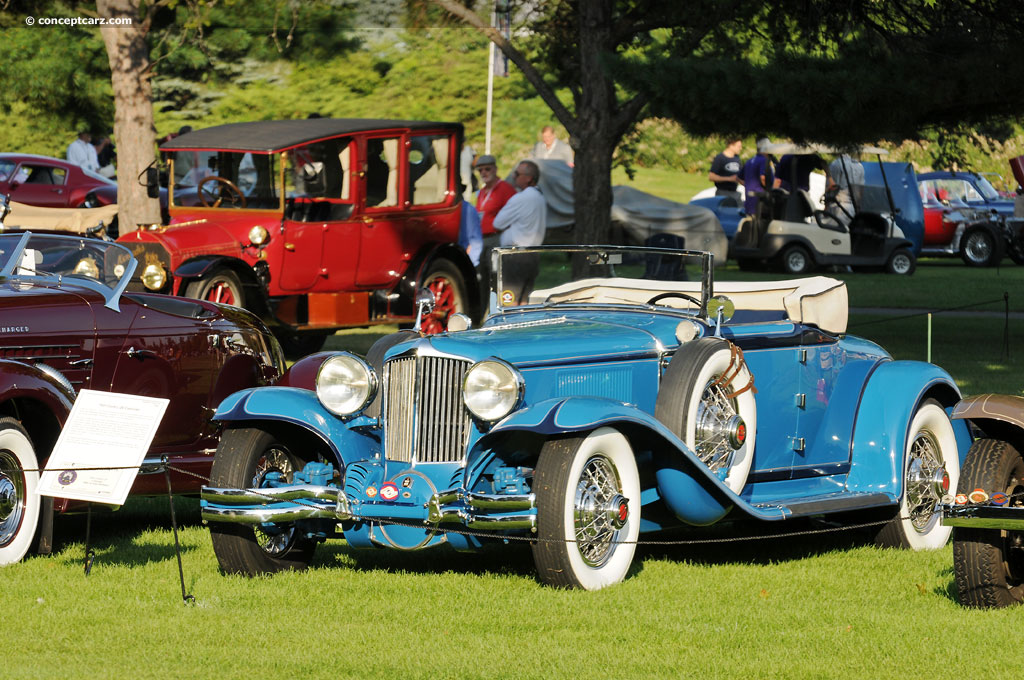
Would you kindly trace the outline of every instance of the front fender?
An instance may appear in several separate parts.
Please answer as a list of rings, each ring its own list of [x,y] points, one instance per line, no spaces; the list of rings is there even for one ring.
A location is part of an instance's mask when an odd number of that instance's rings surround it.
[[[240,391],[230,396],[219,405],[212,419],[225,423],[256,421],[286,423],[307,430],[321,440],[331,450],[340,466],[347,466],[349,462],[367,459],[380,452],[379,441],[373,436],[355,431],[352,426],[326,410],[319,402],[314,392],[304,389],[288,387],[259,387]]]
[[[916,410],[924,399],[935,398],[948,412],[960,397],[959,390],[947,372],[934,365],[917,361],[890,361],[882,364],[872,373],[861,397],[853,435],[851,470],[848,479],[848,491],[890,493],[895,500],[901,496],[903,484],[903,459],[910,423]],[[953,421],[961,467],[971,440],[966,424],[962,421]]]
[[[721,519],[734,505],[750,516],[764,520],[782,519],[784,515],[773,510],[766,511],[752,506],[734,493],[671,431],[649,413],[614,400],[589,397],[568,397],[545,400],[513,414],[498,423],[478,441],[471,454],[471,458],[484,453],[501,434],[513,431],[527,431],[547,436],[555,436],[578,432],[586,432],[607,425],[623,432],[635,450],[651,450],[653,454],[658,493],[680,520],[693,525],[709,525]]]

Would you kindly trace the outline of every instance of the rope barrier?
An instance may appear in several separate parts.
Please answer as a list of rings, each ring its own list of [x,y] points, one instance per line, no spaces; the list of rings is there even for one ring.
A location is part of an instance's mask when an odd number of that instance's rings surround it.
[[[951,307],[925,310],[908,314],[896,315],[888,315],[884,318],[861,322],[847,325],[851,328],[890,322],[945,312],[957,311],[977,307],[1003,302],[1006,322],[1008,327],[1009,310],[1008,303],[1009,293],[1005,291],[1003,297],[997,299],[977,302]],[[871,314],[871,312],[862,312],[865,314]]]

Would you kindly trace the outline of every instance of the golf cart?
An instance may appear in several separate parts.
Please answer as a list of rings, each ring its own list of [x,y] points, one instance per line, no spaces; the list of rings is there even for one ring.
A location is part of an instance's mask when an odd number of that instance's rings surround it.
[[[743,219],[731,243],[730,256],[736,259],[741,268],[752,269],[762,265],[777,265],[789,274],[805,274],[821,266],[844,266],[879,269],[898,274],[912,274],[916,266],[915,245],[896,221],[900,210],[894,202],[891,188],[881,156],[887,153],[884,149],[863,146],[859,153],[875,155],[878,159],[878,173],[864,168],[866,180],[858,182],[859,177],[850,178],[848,166],[842,165],[850,188],[850,201],[844,204],[827,192],[820,201],[814,201],[806,191],[799,189],[795,176],[791,182],[792,192],[777,188],[761,195],[755,213]],[[820,146],[803,146],[784,143],[771,145],[767,152],[776,156],[839,155],[841,150]]]

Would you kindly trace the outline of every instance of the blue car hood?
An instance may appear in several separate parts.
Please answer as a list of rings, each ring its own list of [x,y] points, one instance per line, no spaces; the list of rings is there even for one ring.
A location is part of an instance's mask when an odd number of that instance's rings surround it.
[[[627,355],[648,354],[655,355],[662,347],[653,331],[654,323],[649,315],[630,315],[629,325],[601,319],[583,319],[550,315],[545,319],[537,318],[533,320],[494,325],[475,330],[427,337],[398,345],[388,352],[389,357],[407,350],[414,344],[426,344],[441,352],[477,361],[493,356],[518,365],[586,360],[593,361],[620,359]],[[639,318],[647,322],[634,323]],[[637,326],[647,326],[649,331]]]

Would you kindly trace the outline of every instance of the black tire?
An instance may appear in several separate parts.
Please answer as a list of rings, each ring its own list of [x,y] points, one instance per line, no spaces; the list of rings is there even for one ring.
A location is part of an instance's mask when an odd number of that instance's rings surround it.
[[[210,522],[213,547],[222,571],[226,573],[239,573],[251,576],[289,570],[302,570],[307,567],[314,553],[317,542],[297,535],[295,526],[281,525],[260,525],[256,527],[246,524]],[[211,486],[225,488],[259,488],[268,472],[280,472],[289,482],[293,473],[300,468],[301,462],[273,435],[259,428],[234,428],[224,432],[215,457],[211,473]]]
[[[988,267],[997,265],[1003,257],[1003,241],[993,230],[986,226],[975,226],[967,229],[962,238],[961,245],[961,257],[967,266]]]
[[[941,525],[940,494],[935,491],[927,481],[938,465],[942,465],[948,474],[950,488],[955,488],[960,476],[958,451],[954,431],[948,416],[939,403],[928,398],[919,405],[910,422],[901,464],[903,476],[899,510],[894,518],[880,529],[875,540],[882,547],[918,550],[939,549],[948,542],[952,527]]]
[[[965,606],[982,608],[1010,606],[1024,601],[1024,531],[955,527],[953,533],[954,574],[960,601]],[[1024,493],[1024,460],[1016,449],[1008,442],[991,439],[976,440],[968,452],[958,488],[958,493],[968,493],[978,487],[989,492],[1002,491],[1012,498],[1011,503],[1017,506],[1023,504],[1019,494]]]
[[[640,481],[635,459],[627,439],[616,430],[604,426],[584,436],[564,437],[545,441],[535,469],[533,489],[537,500],[537,541],[531,545],[540,581],[556,587],[594,590],[617,583],[624,579],[632,563],[640,521]]]
[[[1024,244],[1018,243],[1010,244],[1007,248],[1007,254],[1014,263],[1018,265],[1024,265]]]
[[[725,396],[748,385],[752,377],[745,365],[727,385],[712,384],[728,370],[732,358],[728,342],[718,338],[702,338],[683,345],[671,360],[662,379],[654,415],[685,443],[712,471],[725,473],[724,483],[737,494],[743,488],[752,462],[757,426],[757,416],[753,390],[749,389],[730,399]],[[745,430],[742,445],[734,450],[727,434],[730,429],[714,427],[728,425],[734,416],[741,417]]]
[[[448,260],[438,259],[431,263],[426,274],[420,283],[421,287],[430,289],[435,296],[435,309],[422,320],[421,327],[424,334],[433,334],[443,332],[447,329],[448,320],[452,314],[459,312],[472,316],[472,311],[468,307],[468,299],[467,286],[457,266]]]
[[[189,283],[186,288],[185,297],[232,305],[238,307],[245,307],[245,298],[242,285],[238,275],[229,269],[221,268],[206,276],[201,279]]]
[[[39,475],[37,458],[31,441],[26,432],[17,420],[4,416],[0,421],[0,565],[12,564],[21,560],[33,546],[40,515],[41,501],[38,492]]]
[[[418,333],[410,329],[403,329],[378,339],[370,348],[365,357],[367,362],[374,370],[378,377],[380,388],[383,389],[383,365],[385,352],[396,344],[418,337]],[[374,418],[378,417],[380,413],[382,395],[379,389],[377,394],[364,411],[364,415]]]
[[[906,248],[897,248],[890,256],[886,264],[885,271],[890,274],[905,275],[912,275],[916,269],[916,259],[911,251]]]
[[[287,359],[296,360],[318,351],[322,348],[327,338],[334,333],[330,331],[322,331],[297,333],[287,330],[275,329],[274,333],[280,344]]]
[[[784,248],[779,258],[779,261],[783,271],[789,274],[800,275],[811,272],[815,267],[814,261],[807,249],[799,245],[793,244]]]

